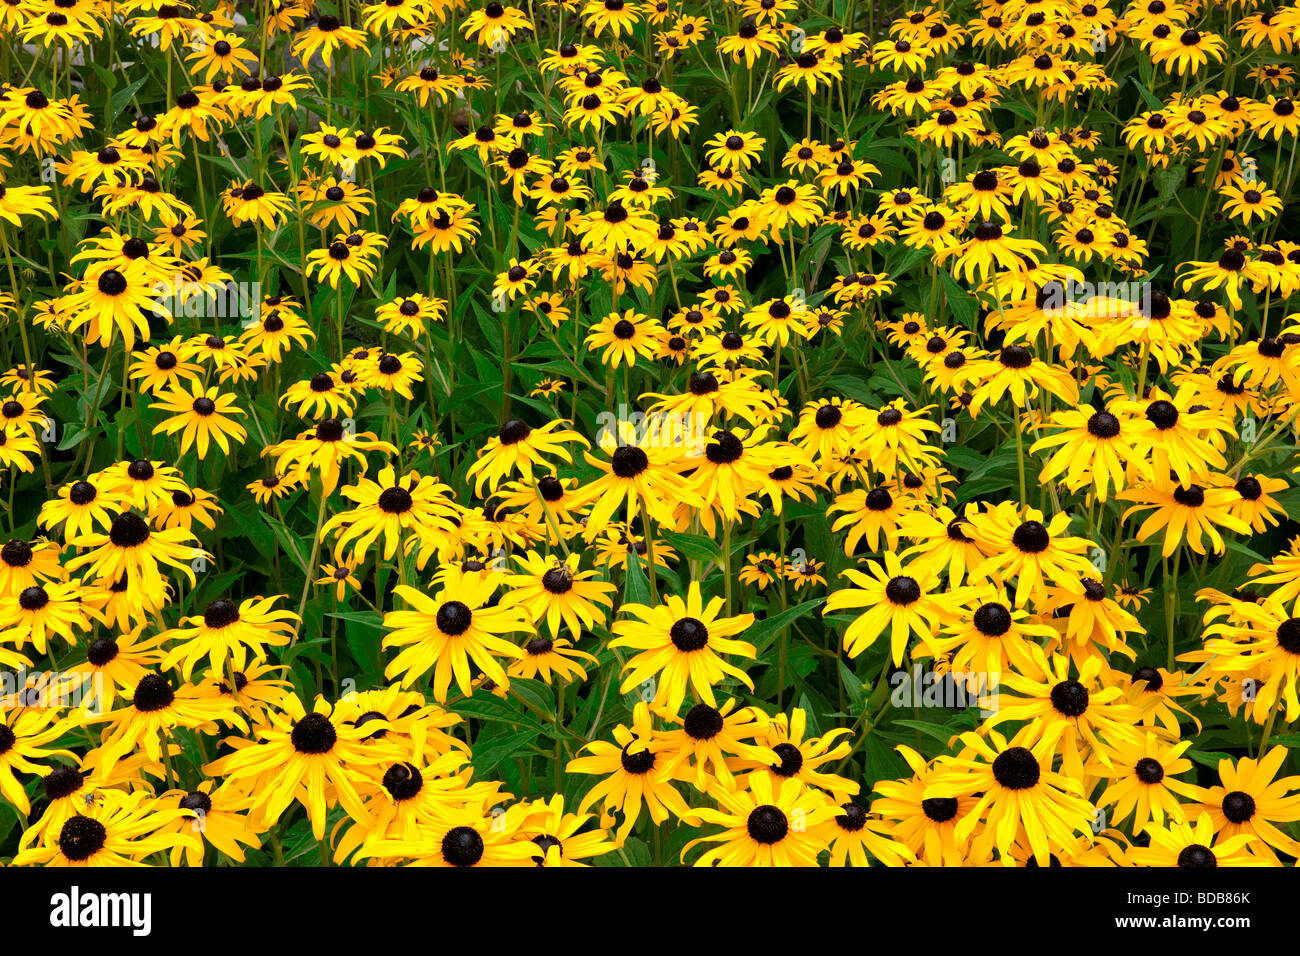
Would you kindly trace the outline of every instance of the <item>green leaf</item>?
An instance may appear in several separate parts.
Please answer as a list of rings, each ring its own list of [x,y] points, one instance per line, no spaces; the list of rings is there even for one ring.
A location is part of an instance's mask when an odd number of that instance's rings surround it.
[[[544,732],[545,728],[534,716],[486,691],[480,691],[470,698],[459,701],[453,707],[458,715],[490,723],[507,723],[519,730],[535,734]]]
[[[846,664],[843,659],[837,659],[837,665],[843,684],[853,706],[857,710],[861,710],[864,702],[863,687],[862,681],[858,677]]]
[[[146,74],[122,89],[113,93],[110,99],[109,108],[109,118],[110,122],[116,119],[122,112],[126,105],[143,86],[150,77]],[[112,89],[114,85],[113,75],[110,71],[105,71],[110,77],[107,83],[108,88]]]
[[[507,729],[506,734],[485,740],[482,734],[475,742],[473,748],[474,777],[478,780],[489,780],[494,778],[498,766],[504,761],[526,750],[534,742],[531,735],[515,733]]]
[[[907,774],[909,770],[904,760],[893,748],[888,746],[877,734],[868,734],[864,742],[863,747],[865,762],[863,777],[864,784],[874,784],[877,780],[898,778]]]
[[[796,620],[809,614],[825,602],[825,598],[814,598],[758,621],[740,636],[744,639],[754,645],[760,657],[777,636],[780,630]]]
[[[635,837],[629,837],[620,850],[605,854],[596,859],[596,865],[604,867],[648,867],[652,865],[653,858],[649,848],[644,841]]]
[[[1202,752],[1194,750],[1190,750],[1186,752],[1186,756],[1198,763],[1204,766],[1212,768],[1217,768],[1221,760],[1233,760],[1230,754],[1222,752]]]
[[[1152,172],[1152,178],[1157,186],[1159,194],[1161,200],[1166,202],[1186,183],[1186,165],[1179,164],[1166,168],[1158,168]],[[1163,202],[1160,207],[1160,212],[1166,211]]]
[[[269,553],[275,544],[275,535],[264,516],[259,512],[251,514],[246,513],[244,508],[231,507],[226,510],[226,515],[236,524],[241,535],[254,543],[258,551],[263,554]]]
[[[504,351],[503,324],[509,321],[508,313],[486,312],[476,301],[472,303],[472,309],[479,326],[496,356],[502,356]]]
[[[1150,110],[1161,110],[1164,105],[1163,101],[1154,94],[1143,81],[1150,82],[1150,72],[1149,65],[1140,63],[1140,71],[1143,75],[1142,81],[1133,77],[1133,83]],[[1146,65],[1146,69],[1141,68]]]
[[[553,715],[555,710],[555,700],[554,693],[550,685],[540,681],[521,678],[511,678],[509,690],[511,694],[515,695],[545,713]]]
[[[59,450],[67,450],[75,447],[89,437],[92,432],[82,427],[77,427],[66,430],[62,438],[55,447]]]
[[[626,576],[623,602],[645,605],[651,604],[651,598],[649,582],[640,557],[634,550],[629,548],[626,569]]]
[[[880,404],[877,393],[866,384],[860,377],[851,375],[834,375],[826,381],[828,388],[838,392],[845,397],[851,398],[865,405],[872,406]]]
[[[717,542],[707,536],[663,530],[659,533],[663,539],[689,560],[721,562],[723,557],[721,548]]]
[[[344,622],[345,640],[353,658],[365,675],[379,675],[383,670],[381,650],[383,632],[382,617],[375,611],[362,612],[326,613],[326,617]]]
[[[960,319],[962,325],[968,328],[974,328],[978,310],[975,297],[961,288],[947,271],[941,271],[940,276],[940,284],[946,301],[956,317]]]
[[[891,721],[891,726],[900,726],[915,730],[938,741],[946,748],[954,733],[953,729],[942,725],[916,720],[899,719]]]

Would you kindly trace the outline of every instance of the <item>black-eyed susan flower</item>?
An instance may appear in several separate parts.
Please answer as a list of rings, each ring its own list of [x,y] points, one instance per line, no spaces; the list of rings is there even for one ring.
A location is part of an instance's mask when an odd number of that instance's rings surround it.
[[[552,468],[543,456],[553,456],[571,464],[573,455],[563,446],[578,443],[589,447],[587,440],[571,428],[567,420],[554,420],[536,428],[520,419],[511,419],[500,426],[496,435],[484,444],[475,462],[470,466],[468,475],[474,477],[476,494],[481,495],[485,486],[494,491],[506,478],[517,473],[527,480],[532,478],[536,467]]]
[[[1209,670],[1214,674],[1261,676],[1256,682],[1252,694],[1254,722],[1263,724],[1275,707],[1288,716],[1300,713],[1300,699],[1297,695],[1297,679],[1300,674],[1300,619],[1289,615],[1285,606],[1274,596],[1259,604],[1230,599],[1223,605],[1233,613],[1230,620],[1211,623],[1204,631],[1205,651],[1214,657],[1209,661]]]
[[[715,135],[704,144],[708,149],[706,156],[712,166],[744,171],[752,168],[766,142],[764,138],[751,133],[746,133],[733,129]]]
[[[236,395],[221,393],[216,385],[205,389],[197,379],[190,382],[189,389],[177,388],[160,396],[162,400],[149,406],[171,414],[156,426],[153,433],[180,434],[179,447],[182,455],[192,447],[196,448],[199,459],[205,458],[211,444],[216,444],[226,454],[230,454],[230,442],[242,443],[248,434],[233,416],[246,414],[235,405]]]
[[[1242,180],[1225,186],[1219,191],[1226,201],[1223,206],[1224,213],[1249,226],[1253,218],[1262,222],[1271,219],[1282,211],[1282,198],[1263,181],[1246,182]]]
[[[1219,786],[1197,790],[1196,797],[1202,808],[1209,814],[1217,839],[1228,839],[1244,834],[1250,835],[1274,850],[1293,856],[1300,845],[1277,826],[1294,821],[1300,811],[1300,796],[1293,792],[1300,788],[1300,777],[1278,777],[1286,756],[1285,748],[1279,745],[1257,758],[1243,757],[1234,763],[1231,759],[1221,759],[1218,764]]]
[[[940,797],[926,796],[928,781],[943,768],[930,764],[911,747],[900,745],[896,749],[914,773],[911,778],[879,781],[875,790],[880,796],[872,805],[872,811],[880,816],[885,824],[884,832],[888,833],[929,866],[960,866],[965,862],[965,853],[954,837],[957,822],[967,816],[977,802],[975,796]]]
[[[347,459],[365,464],[367,451],[380,451],[396,455],[396,450],[391,444],[378,440],[372,433],[356,432],[335,417],[320,420],[316,426],[301,433],[297,438],[285,440],[266,447],[262,455],[274,457],[277,477],[282,484],[287,478],[293,485],[306,486],[314,474],[318,476],[327,494],[337,488],[342,463]]]
[[[593,325],[585,341],[589,350],[595,352],[600,351],[602,362],[616,369],[621,363],[631,367],[636,365],[637,357],[652,359],[664,328],[657,321],[630,308],[622,313],[612,312]]]
[[[39,865],[69,867],[99,867],[144,865],[143,860],[151,854],[198,841],[194,835],[183,830],[169,833],[163,832],[173,820],[181,819],[186,813],[179,807],[159,808],[148,791],[140,790],[130,793],[119,790],[105,790],[92,801],[85,801],[57,828],[46,829],[40,843],[23,849],[14,860],[16,865]]]
[[[471,694],[469,666],[471,662],[499,686],[509,687],[507,675],[498,658],[520,658],[523,652],[501,636],[516,632],[531,632],[534,628],[520,608],[502,605],[490,606],[486,603],[495,589],[495,581],[466,581],[451,594],[446,590],[431,598],[408,586],[399,586],[398,594],[412,609],[391,611],[385,617],[384,647],[402,648],[385,669],[388,677],[401,676],[402,687],[409,687],[432,668],[434,696],[440,702],[445,701],[453,676],[462,694]]]
[[[606,615],[602,608],[612,608],[614,585],[594,579],[595,571],[578,571],[578,555],[574,554],[563,560],[548,560],[534,551],[516,558],[523,573],[511,575],[507,582],[510,591],[504,599],[508,603],[521,606],[535,625],[544,622],[552,637],[560,637],[562,621],[574,638],[603,624]]]
[[[337,710],[318,697],[309,712],[294,693],[285,693],[277,706],[266,711],[267,721],[257,728],[255,740],[241,740],[235,751],[203,767],[204,772],[233,786],[242,786],[255,795],[250,809],[268,822],[278,820],[295,800],[303,805],[311,822],[313,835],[319,840],[325,836],[327,811],[339,804],[355,819],[364,820],[369,818],[356,787],[363,770],[383,762],[385,753],[365,746],[364,739],[379,727],[346,725],[337,718]]]
[[[244,670],[249,659],[249,651],[255,659],[265,659],[267,647],[284,646],[294,635],[297,615],[290,611],[274,608],[279,597],[251,598],[237,604],[230,599],[221,598],[209,603],[201,616],[182,618],[179,627],[164,632],[163,637],[176,644],[168,652],[163,664],[165,670],[180,664],[184,678],[188,681],[195,665],[206,658],[215,674],[224,674],[228,663],[233,670]]]
[[[588,744],[582,749],[590,753],[581,754],[566,764],[567,772],[601,776],[605,778],[590,789],[579,804],[578,812],[583,813],[599,801],[602,805],[602,826],[613,825],[615,809],[624,816],[615,838],[624,842],[644,809],[655,826],[662,825],[672,815],[689,820],[694,816],[674,784],[674,765],[663,755],[671,743],[654,737],[648,703],[641,701],[634,708],[631,728],[621,723],[613,731],[614,742],[599,740]]]
[[[31,813],[31,804],[26,792],[15,773],[33,774],[48,769],[44,762],[53,757],[76,757],[69,751],[49,746],[67,732],[70,723],[61,717],[54,708],[18,708],[7,712],[0,721],[0,739],[5,745],[0,755],[0,792],[10,804],[25,816]]]
[[[720,834],[698,838],[698,842],[721,844],[705,852],[696,862],[696,866],[810,866],[829,842],[823,825],[840,814],[842,809],[820,792],[795,779],[775,780],[767,773],[750,774],[746,788],[732,791],[716,785],[710,794],[719,804],[719,809],[703,807],[693,812],[698,819],[724,828]]]
[[[1122,499],[1138,502],[1125,511],[1124,517],[1153,509],[1137,530],[1138,541],[1144,541],[1160,530],[1165,530],[1161,556],[1168,557],[1184,542],[1197,554],[1221,553],[1227,548],[1219,528],[1249,534],[1250,525],[1230,512],[1230,505],[1235,497],[1233,490],[1222,487],[1204,487],[1195,483],[1185,484],[1164,480],[1149,486],[1129,488],[1119,494]]]
[[[1092,807],[1083,796],[1080,781],[1054,771],[1045,747],[1027,748],[1023,731],[1009,741],[996,731],[990,731],[987,740],[973,733],[961,734],[963,749],[958,755],[941,759],[940,767],[925,787],[926,798],[950,799],[979,794],[979,802],[958,821],[954,832],[958,841],[973,840],[977,852],[996,849],[1002,856],[1004,865],[1009,864],[1012,843],[1018,836],[1028,843],[1039,866],[1048,866],[1051,855],[1073,844],[1076,833],[1091,831]]]
[[[832,591],[823,610],[824,615],[847,609],[865,609],[845,628],[842,639],[846,653],[851,657],[859,655],[888,631],[891,657],[896,666],[901,665],[906,647],[914,634],[924,642],[932,642],[937,626],[955,615],[956,596],[939,591],[937,575],[930,571],[903,565],[895,552],[886,551],[882,562],[868,561],[868,574],[850,568],[841,574],[852,586]]]
[[[655,678],[654,702],[673,711],[678,710],[689,688],[699,701],[717,706],[713,688],[729,675],[750,687],[751,682],[745,672],[722,658],[723,654],[751,658],[757,653],[751,644],[734,639],[753,623],[753,614],[720,617],[725,602],[720,598],[712,598],[705,604],[698,582],[692,582],[686,600],[669,594],[658,607],[625,603],[621,610],[636,620],[615,622],[613,629],[616,636],[610,647],[631,647],[638,651],[625,665],[624,692]]]
[[[149,673],[140,679],[120,707],[103,713],[93,719],[107,724],[99,751],[100,767],[107,774],[114,764],[139,751],[156,764],[162,760],[164,747],[171,749],[173,735],[177,729],[202,730],[210,735],[217,732],[217,719],[227,720],[245,731],[247,726],[228,701],[201,697],[195,685],[185,684],[175,688],[171,679],[159,673]]]
[[[1133,846],[1127,853],[1135,865],[1169,867],[1209,867],[1258,865],[1248,848],[1258,841],[1251,833],[1241,833],[1225,838],[1217,836],[1209,813],[1204,812],[1184,822],[1171,820],[1164,826],[1150,825],[1144,831],[1150,841],[1147,846]]]

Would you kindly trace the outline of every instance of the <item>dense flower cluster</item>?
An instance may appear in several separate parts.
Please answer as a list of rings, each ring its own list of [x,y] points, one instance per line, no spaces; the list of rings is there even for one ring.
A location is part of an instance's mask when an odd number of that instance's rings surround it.
[[[0,857],[16,865],[516,865],[1277,866],[1300,857],[1300,767],[1289,751],[1300,712],[1300,495],[1294,488],[1300,359],[1296,69],[1300,6],[1200,0],[983,0],[899,7],[764,0],[383,0],[322,6],[311,0],[17,0],[0,6],[0,474],[9,527],[0,552]]]

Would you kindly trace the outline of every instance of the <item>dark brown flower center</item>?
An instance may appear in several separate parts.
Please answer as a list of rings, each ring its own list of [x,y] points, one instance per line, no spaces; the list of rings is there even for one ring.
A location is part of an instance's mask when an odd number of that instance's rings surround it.
[[[323,714],[312,711],[297,721],[291,732],[291,743],[297,752],[307,755],[318,755],[330,752],[337,741],[337,731],[329,719]]]
[[[1040,779],[1041,769],[1037,760],[1031,751],[1023,747],[1016,746],[1004,750],[994,761],[992,767],[993,776],[999,785],[1009,790],[1022,790],[1034,787]]]
[[[689,653],[704,648],[708,642],[709,633],[705,624],[696,618],[686,617],[676,621],[670,629],[669,636],[672,644],[680,651]]]

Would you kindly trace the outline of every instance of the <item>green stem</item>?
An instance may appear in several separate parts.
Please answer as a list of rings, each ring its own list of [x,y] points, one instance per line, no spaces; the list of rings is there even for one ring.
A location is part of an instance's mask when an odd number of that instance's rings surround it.
[[[311,588],[321,547],[322,539],[321,528],[324,522],[326,508],[329,495],[326,489],[322,486],[315,526],[311,554],[305,569],[305,580],[298,607],[299,622],[292,643],[296,641],[302,629],[302,618]]]

